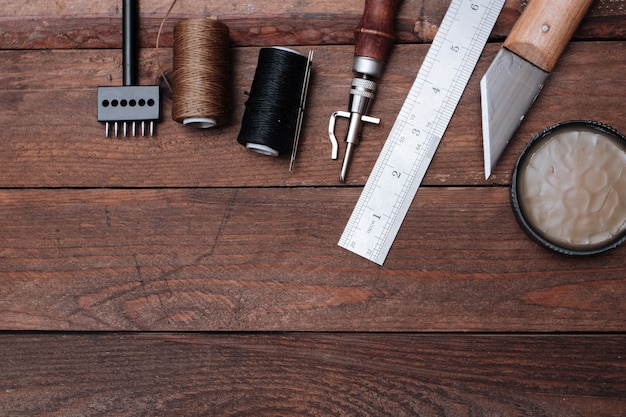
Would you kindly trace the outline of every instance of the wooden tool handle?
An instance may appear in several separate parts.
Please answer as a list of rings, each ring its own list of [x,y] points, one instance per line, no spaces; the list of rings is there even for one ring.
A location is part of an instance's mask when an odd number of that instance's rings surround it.
[[[504,44],[505,47],[545,71],[550,72],[586,13],[593,0],[531,0],[512,29]]]
[[[372,58],[386,63],[386,61],[394,43],[394,20],[399,2],[398,0],[366,0],[363,16],[355,31],[355,56],[362,56]]]

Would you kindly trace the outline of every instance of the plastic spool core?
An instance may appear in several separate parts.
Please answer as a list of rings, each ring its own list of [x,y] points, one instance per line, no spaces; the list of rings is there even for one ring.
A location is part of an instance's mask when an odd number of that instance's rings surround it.
[[[246,143],[246,148],[250,150],[261,154],[264,155],[277,157],[280,153],[278,151],[266,145],[251,143]]]
[[[216,120],[211,118],[194,117],[192,118],[187,118],[182,121],[183,126],[197,127],[195,128],[205,129],[215,127],[217,124]]]

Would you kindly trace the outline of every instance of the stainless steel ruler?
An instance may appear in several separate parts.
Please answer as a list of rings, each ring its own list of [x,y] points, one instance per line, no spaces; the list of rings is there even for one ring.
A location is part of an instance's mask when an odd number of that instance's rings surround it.
[[[444,18],[364,188],[360,197],[339,241],[340,246],[381,265],[385,260],[431,161],[499,15],[505,0],[452,0]]]

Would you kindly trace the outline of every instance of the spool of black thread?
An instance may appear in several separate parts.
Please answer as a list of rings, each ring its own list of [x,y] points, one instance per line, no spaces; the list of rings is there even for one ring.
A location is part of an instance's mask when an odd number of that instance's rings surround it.
[[[262,48],[259,53],[257,66],[248,99],[246,103],[241,127],[237,141],[248,149],[265,155],[276,156],[291,152],[294,144],[295,139],[299,132],[298,120],[304,104],[302,101],[306,90],[307,72],[309,61],[306,57],[292,50],[278,47]]]

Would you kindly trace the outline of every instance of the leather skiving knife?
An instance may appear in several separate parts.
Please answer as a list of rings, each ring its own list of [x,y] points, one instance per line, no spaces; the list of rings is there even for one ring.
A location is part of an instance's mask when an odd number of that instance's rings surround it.
[[[480,82],[481,94],[482,120],[485,178],[488,179],[503,151],[541,90],[550,73],[593,0],[531,0],[518,19],[497,55]]]

